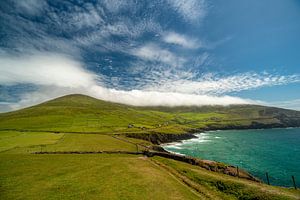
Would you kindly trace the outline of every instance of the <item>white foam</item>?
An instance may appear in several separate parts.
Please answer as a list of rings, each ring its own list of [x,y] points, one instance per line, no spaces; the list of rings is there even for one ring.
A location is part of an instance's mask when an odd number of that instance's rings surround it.
[[[165,147],[167,147],[168,148],[177,149],[181,149],[183,148],[178,145],[169,145]]]
[[[206,132],[207,133],[202,132],[202,133],[195,134],[196,138],[189,139],[187,140],[183,140],[179,142],[175,142],[171,143],[163,144],[162,147],[174,149],[181,149],[185,148],[182,146],[186,145],[190,145],[200,143],[204,143],[212,141],[210,140],[211,136],[210,134]]]
[[[194,138],[187,140],[183,141],[184,144],[197,143],[201,143],[210,141],[209,139],[210,137],[208,133],[198,133],[200,134],[195,134],[196,138]]]

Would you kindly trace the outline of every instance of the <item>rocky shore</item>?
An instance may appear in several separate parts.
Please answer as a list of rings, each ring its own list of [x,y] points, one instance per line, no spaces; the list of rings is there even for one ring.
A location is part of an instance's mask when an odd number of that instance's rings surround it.
[[[125,135],[127,136],[125,137],[141,139],[148,141],[156,145],[162,144],[163,143],[167,143],[184,140],[195,138],[197,137],[192,133],[173,134],[159,133],[129,133]]]

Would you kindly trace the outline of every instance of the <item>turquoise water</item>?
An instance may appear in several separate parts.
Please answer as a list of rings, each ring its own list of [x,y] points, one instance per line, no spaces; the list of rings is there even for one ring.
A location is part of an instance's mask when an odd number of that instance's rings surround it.
[[[262,180],[266,182],[265,172],[269,173],[270,184],[291,187],[293,186],[291,176],[294,175],[299,187],[300,187],[300,128],[288,128],[286,129],[271,129],[249,130],[237,130],[213,131],[196,134],[197,138],[184,141],[180,143],[174,143],[164,146],[165,150],[196,157],[223,162],[243,168]]]

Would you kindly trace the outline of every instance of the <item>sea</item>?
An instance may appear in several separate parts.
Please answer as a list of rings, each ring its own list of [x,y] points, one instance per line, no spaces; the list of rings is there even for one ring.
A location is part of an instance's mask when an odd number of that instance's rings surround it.
[[[293,187],[292,175],[294,177],[297,185],[300,187],[300,128],[285,128],[281,129],[234,130],[224,130],[203,132],[195,134],[196,138],[174,143],[163,145],[166,150],[176,153],[200,158],[222,162],[242,168],[246,170],[256,177],[265,182],[267,182],[266,173],[268,173],[270,184],[275,185],[289,187]]]

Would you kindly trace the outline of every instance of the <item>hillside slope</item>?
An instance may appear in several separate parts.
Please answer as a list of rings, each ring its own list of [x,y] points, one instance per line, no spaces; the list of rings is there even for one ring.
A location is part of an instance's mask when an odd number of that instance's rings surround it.
[[[211,106],[195,107],[137,107],[102,101],[88,96],[80,95],[75,94],[62,97],[31,107],[12,112],[0,114],[0,130],[30,130],[67,132],[86,132],[109,133],[181,133],[192,132],[200,130],[223,129],[246,128],[294,127],[300,126],[300,112],[296,111],[277,108],[254,105]]]

